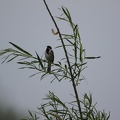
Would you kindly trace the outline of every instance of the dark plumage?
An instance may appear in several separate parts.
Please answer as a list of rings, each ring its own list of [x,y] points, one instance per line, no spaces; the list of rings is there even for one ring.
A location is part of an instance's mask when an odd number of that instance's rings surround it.
[[[45,53],[45,57],[48,62],[48,67],[47,72],[50,72],[51,70],[51,63],[55,62],[54,61],[54,53],[51,46],[47,46]]]

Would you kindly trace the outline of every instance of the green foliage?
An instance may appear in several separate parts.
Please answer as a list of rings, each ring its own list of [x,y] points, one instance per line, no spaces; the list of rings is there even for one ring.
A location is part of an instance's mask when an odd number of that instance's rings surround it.
[[[76,101],[72,101],[71,103],[64,103],[55,95],[53,94],[55,93],[50,92],[49,93],[44,100],[48,101],[47,102],[43,104],[42,104],[40,108],[38,108],[41,112],[39,113],[49,120],[54,120],[52,119],[57,118],[59,120],[79,120],[81,119],[79,115],[79,111],[77,110]],[[95,109],[96,104],[93,105],[92,101],[92,97],[91,93],[90,95],[85,94],[83,97],[83,100],[80,101],[83,107],[82,106],[83,111],[82,109],[83,119],[81,120],[107,120],[109,119],[109,115],[106,114],[104,110],[103,112],[101,111],[97,111],[96,107]]]
[[[39,116],[38,118],[36,114],[33,115],[31,112],[31,111],[28,110],[30,117],[31,118],[26,117],[26,118],[20,120],[38,120],[39,118]]]
[[[19,61],[17,63],[23,66],[19,69],[24,69],[26,68],[38,71],[36,73],[30,76],[31,77],[37,74],[41,74],[41,79],[44,79],[46,76],[51,75],[53,76],[51,82],[52,82],[56,79],[60,82],[63,80],[68,80],[68,82],[71,82],[74,92],[74,101],[67,103],[62,102],[53,92],[49,92],[49,94],[42,100],[47,101],[47,102],[41,105],[38,109],[39,110],[41,115],[42,115],[48,120],[52,120],[56,117],[56,120],[108,120],[110,115],[111,114],[107,115],[104,111],[98,111],[92,101],[92,94],[88,95],[85,93],[83,97],[83,99],[80,99],[78,95],[77,88],[76,88],[82,80],[86,79],[85,78],[82,74],[81,76],[82,71],[86,68],[86,63],[87,65],[86,59],[95,59],[100,58],[100,56],[96,57],[89,57],[85,56],[85,50],[82,45],[80,36],[79,32],[79,28],[77,24],[74,24],[72,18],[68,9],[64,7],[61,7],[62,15],[59,17],[57,17],[58,19],[68,23],[70,25],[70,29],[72,29],[72,33],[70,34],[61,34],[61,33],[47,5],[45,0],[43,0],[47,10],[57,30],[57,32],[59,36],[59,40],[61,41],[61,45],[60,45],[55,48],[63,49],[65,54],[58,63],[53,63],[54,69],[49,73],[46,72],[46,65],[47,61],[43,59],[39,56],[37,52],[36,51],[36,56],[31,55],[31,54],[17,45],[11,42],[10,43],[14,48],[15,49],[10,48],[3,50],[0,51],[0,56],[7,55],[3,57],[3,59],[2,63],[6,62],[10,62],[16,58],[19,58]],[[35,120],[39,119],[36,114],[34,115],[29,111],[28,111],[31,117],[32,118],[27,118],[21,120]],[[70,52],[66,49],[71,49],[71,51]]]

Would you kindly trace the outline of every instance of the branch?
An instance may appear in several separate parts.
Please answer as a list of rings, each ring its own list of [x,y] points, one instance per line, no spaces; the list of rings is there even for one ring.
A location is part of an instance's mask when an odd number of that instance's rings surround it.
[[[47,10],[48,10],[48,12],[56,28],[60,38],[61,42],[62,43],[65,54],[68,65],[70,72],[72,82],[74,90],[75,93],[78,106],[78,107],[80,114],[81,119],[83,119],[81,107],[80,102],[78,95],[76,86],[74,81],[74,77],[73,76],[71,67],[69,59],[65,45],[63,41],[63,38],[62,37],[59,29],[56,22],[55,21],[55,20],[51,13],[45,0],[43,0]]]

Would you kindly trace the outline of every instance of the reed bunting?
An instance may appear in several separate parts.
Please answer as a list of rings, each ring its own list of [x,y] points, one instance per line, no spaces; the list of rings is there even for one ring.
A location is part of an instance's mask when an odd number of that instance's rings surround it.
[[[54,61],[54,53],[51,46],[47,46],[45,53],[45,57],[48,62],[48,65],[47,72],[51,72],[51,65]]]

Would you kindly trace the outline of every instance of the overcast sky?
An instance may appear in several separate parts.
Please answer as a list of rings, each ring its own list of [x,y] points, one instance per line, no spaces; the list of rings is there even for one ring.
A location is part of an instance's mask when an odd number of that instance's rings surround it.
[[[101,58],[96,60],[92,60],[88,61],[87,67],[83,73],[86,78],[87,82],[83,81],[78,88],[79,94],[81,97],[85,92],[92,93],[93,97],[93,103],[97,102],[97,109],[101,110],[105,109],[106,112],[111,112],[110,120],[119,120],[120,100],[120,95],[119,93],[120,89],[119,84],[120,86],[120,55],[119,53],[120,49],[119,44],[120,46],[120,0],[101,0],[97,1],[93,0],[86,0],[88,1],[78,0],[75,1],[71,0],[60,0],[58,1],[54,0],[50,0],[46,2],[54,16],[58,16],[62,13],[58,10],[62,5],[68,8],[71,13],[74,22],[78,24],[83,46],[86,50],[86,54],[89,56],[101,56]],[[43,55],[47,45],[52,45],[55,55],[55,62],[56,62],[65,55],[59,50],[54,48],[59,44],[57,40],[59,36],[54,36],[51,32],[52,27],[55,29],[54,25],[44,5],[42,0],[0,0],[0,50],[6,48],[13,47],[9,44],[9,40],[10,41],[20,46],[28,51],[34,55],[36,50],[41,57]],[[6,108],[12,107],[12,108],[16,109],[18,114],[23,110],[27,112],[28,108],[30,110],[36,111],[38,106],[42,103],[42,98],[50,91],[54,91],[57,96],[61,98],[65,102],[71,99],[70,93],[73,93],[72,87],[69,82],[64,81],[60,83],[56,81],[50,84],[50,79],[46,78],[40,82],[40,75],[30,78],[28,77],[36,71],[24,70],[19,70],[19,64],[18,66],[15,60],[10,63],[0,65],[0,103]],[[62,22],[56,19],[57,22],[62,33],[69,33],[69,26],[65,26]],[[2,62],[1,57],[0,60]]]

